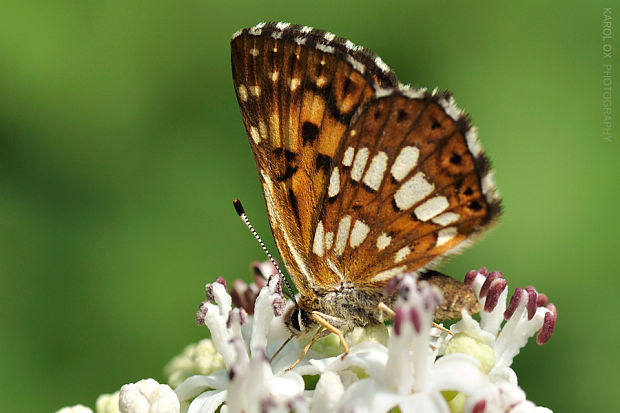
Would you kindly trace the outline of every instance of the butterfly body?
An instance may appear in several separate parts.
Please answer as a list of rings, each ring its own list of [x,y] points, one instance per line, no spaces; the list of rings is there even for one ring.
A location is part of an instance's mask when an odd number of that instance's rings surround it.
[[[300,323],[322,320],[343,329],[382,321],[383,315],[378,308],[379,302],[390,306],[394,297],[385,294],[385,283],[404,271],[422,272],[457,251],[490,226],[499,214],[499,198],[495,189],[487,158],[483,155],[474,130],[448,93],[403,86],[377,55],[331,33],[286,23],[267,23],[236,32],[231,43],[233,78],[239,104],[261,183],[272,231],[283,261],[299,292]],[[447,294],[458,297],[448,302],[466,306],[475,303],[466,287],[434,275],[430,278]],[[447,307],[445,313],[453,315],[457,311]]]

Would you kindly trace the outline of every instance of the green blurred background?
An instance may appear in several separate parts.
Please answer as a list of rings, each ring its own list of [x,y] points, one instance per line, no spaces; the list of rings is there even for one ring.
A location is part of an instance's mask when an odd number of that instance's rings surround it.
[[[618,220],[620,185],[619,135],[603,140],[602,108],[603,78],[602,40],[603,8],[611,3],[567,1],[547,6],[531,0],[508,5],[497,2],[391,2],[363,1],[347,4],[334,1],[280,2],[136,1],[26,1],[4,4],[0,18],[0,393],[2,411],[47,412],[78,402],[92,406],[99,394],[148,376],[163,380],[162,366],[185,346],[206,336],[208,330],[195,325],[194,317],[205,283],[218,277],[249,277],[249,263],[264,256],[234,212],[230,200],[240,197],[255,225],[274,252],[256,173],[231,83],[229,41],[233,32],[261,21],[284,20],[327,29],[377,51],[405,83],[451,90],[479,127],[482,143],[495,165],[497,182],[506,203],[502,221],[488,237],[442,268],[461,279],[467,270],[483,266],[504,271],[511,288],[533,284],[559,307],[559,322],[553,339],[541,349],[532,341],[516,360],[515,369],[530,400],[558,411],[606,411],[607,398],[617,392],[619,333],[612,322],[618,315]],[[620,73],[620,60],[616,58],[614,69]]]

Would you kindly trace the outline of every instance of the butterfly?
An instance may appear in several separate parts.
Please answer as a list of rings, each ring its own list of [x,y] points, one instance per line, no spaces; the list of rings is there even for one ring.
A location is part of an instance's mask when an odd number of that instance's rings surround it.
[[[273,235],[285,266],[299,292],[299,303],[286,323],[296,335],[318,325],[322,334],[331,331],[339,335],[346,352],[342,331],[382,321],[384,315],[381,309],[394,304],[394,296],[385,292],[386,283],[403,272],[414,271],[441,288],[447,301],[436,318],[455,318],[463,308],[474,311],[477,304],[473,295],[463,284],[431,269],[443,259],[469,244],[495,222],[500,212],[500,201],[488,160],[482,152],[475,130],[448,92],[434,91],[402,85],[384,61],[372,52],[334,34],[304,26],[281,23],[264,23],[235,33],[231,42],[232,70],[235,90],[260,180]]]

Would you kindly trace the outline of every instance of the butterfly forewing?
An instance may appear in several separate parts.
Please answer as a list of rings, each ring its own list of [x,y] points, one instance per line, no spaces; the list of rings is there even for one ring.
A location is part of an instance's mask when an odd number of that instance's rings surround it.
[[[349,124],[358,110],[375,95],[375,83],[393,85],[395,80],[379,71],[360,73],[351,62],[344,58],[344,47],[333,42],[331,46],[326,45],[329,34],[314,30],[310,32],[299,26],[286,26],[270,24],[243,31],[235,36],[231,44],[233,77],[239,103],[261,181],[272,229],[278,247],[288,268],[300,290],[311,288],[321,280],[320,275],[328,272],[312,266],[310,257],[320,209],[323,203],[335,157]]]

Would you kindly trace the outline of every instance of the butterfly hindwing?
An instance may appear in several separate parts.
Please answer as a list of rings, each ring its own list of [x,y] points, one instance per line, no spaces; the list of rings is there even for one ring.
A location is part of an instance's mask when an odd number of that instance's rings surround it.
[[[348,130],[332,171],[331,180],[332,185],[327,188],[328,198],[319,220],[324,239],[324,248],[315,238],[316,251],[313,263],[324,260],[332,264],[344,282],[367,287],[384,283],[395,274],[407,270],[419,270],[456,247],[464,241],[490,224],[497,214],[498,204],[493,188],[482,184],[488,172],[488,163],[481,153],[474,154],[468,145],[468,137],[475,151],[472,132],[465,118],[453,118],[445,111],[452,106],[451,98],[443,93],[427,94],[422,91],[411,89],[407,91],[398,91],[370,102]]]

